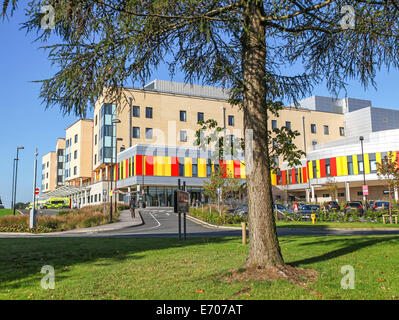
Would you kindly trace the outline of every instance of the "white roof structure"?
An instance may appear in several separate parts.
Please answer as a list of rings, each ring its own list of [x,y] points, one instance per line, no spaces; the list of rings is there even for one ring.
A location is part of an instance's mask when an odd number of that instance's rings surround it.
[[[85,191],[89,191],[91,188],[90,186],[82,187],[67,186],[63,186],[59,188],[57,188],[57,189],[47,193],[40,196],[40,199],[44,200],[55,197],[68,197],[74,194],[77,194]]]

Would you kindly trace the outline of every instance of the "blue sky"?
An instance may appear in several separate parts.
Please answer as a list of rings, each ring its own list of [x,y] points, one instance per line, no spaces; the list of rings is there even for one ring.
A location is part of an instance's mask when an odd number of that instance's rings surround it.
[[[26,148],[20,152],[17,193],[17,202],[28,202],[32,200],[34,156],[35,148],[39,150],[38,165],[38,179],[37,186],[40,187],[41,171],[41,156],[55,149],[57,137],[64,137],[65,129],[77,119],[73,116],[64,116],[55,108],[46,111],[39,98],[40,85],[30,81],[43,79],[53,74],[56,70],[50,66],[45,52],[39,49],[39,43],[33,43],[34,37],[20,30],[20,23],[25,20],[21,4],[20,8],[9,21],[0,22],[0,37],[2,45],[0,52],[0,92],[1,96],[0,103],[1,116],[0,135],[0,196],[5,206],[10,208],[11,198],[12,168],[17,146],[22,146]],[[399,109],[399,71],[388,72],[384,70],[379,73],[376,79],[378,90],[371,88],[365,91],[357,81],[350,82],[346,92],[348,96],[356,98],[371,99],[374,106]],[[168,80],[169,76],[166,68],[161,68],[153,73],[153,78]],[[330,96],[325,86],[321,85],[315,88],[313,94]],[[174,75],[174,80],[179,81],[183,80],[182,74]]]

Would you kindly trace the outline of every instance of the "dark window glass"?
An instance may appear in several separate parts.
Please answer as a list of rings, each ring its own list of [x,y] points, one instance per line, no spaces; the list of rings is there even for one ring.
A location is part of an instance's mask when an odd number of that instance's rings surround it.
[[[316,124],[311,124],[311,133],[315,134],[316,132]]]
[[[136,139],[140,138],[140,128],[138,127],[133,127],[133,138],[138,138]]]
[[[187,132],[185,130],[181,130],[180,133],[180,141],[183,142],[187,142]]]
[[[152,107],[146,107],[146,118],[153,118],[153,111]]]
[[[204,121],[204,113],[202,112],[198,112],[197,116],[197,120],[198,122],[203,121]]]
[[[345,136],[345,131],[344,127],[339,127],[340,136]]]
[[[271,124],[272,122],[272,129],[278,128],[277,127],[277,120],[272,120]]]
[[[146,139],[152,139],[153,137],[153,132],[152,128],[146,128],[145,135],[146,133]]]
[[[186,122],[186,111],[180,111],[180,121]]]
[[[326,125],[324,125],[324,133],[325,135],[329,135],[329,127]]]
[[[133,106],[133,117],[140,117],[140,107],[138,106]]]
[[[286,121],[286,125],[285,126],[289,129],[291,129],[291,122],[290,121]]]
[[[229,115],[228,118],[228,125],[230,126],[234,126],[234,116],[233,115]]]

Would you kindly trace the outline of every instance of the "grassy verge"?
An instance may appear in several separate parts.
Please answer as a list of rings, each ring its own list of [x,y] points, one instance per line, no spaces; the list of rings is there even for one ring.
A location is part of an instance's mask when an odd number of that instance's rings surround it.
[[[6,216],[13,215],[13,209],[0,209],[0,217]],[[19,213],[18,214],[19,216]]]
[[[319,275],[318,280],[308,285],[312,291],[293,285],[285,280],[269,281],[230,282],[226,280],[230,270],[238,268],[244,263],[248,247],[241,245],[239,238],[195,238],[182,242],[172,238],[150,239],[40,239],[0,239],[0,299],[218,299],[399,299],[399,275],[395,270],[399,262],[399,237],[391,236],[336,237],[328,236],[286,236],[279,239],[286,263],[299,267],[316,269]],[[39,286],[43,276],[40,272],[43,265],[52,265],[55,269],[55,290],[44,290]],[[355,290],[344,290],[339,286],[344,275],[340,273],[341,266],[351,265],[355,271]]]
[[[29,229],[29,215],[9,216],[4,216],[0,218],[0,232],[25,232],[42,233],[62,231],[70,230],[78,228],[84,228],[102,225],[109,223],[109,215],[103,213],[103,206],[90,206],[77,210],[62,210],[58,212],[57,216],[38,216],[36,226],[33,230]],[[113,215],[113,221],[117,221],[120,213],[124,207],[120,205],[118,212]]]

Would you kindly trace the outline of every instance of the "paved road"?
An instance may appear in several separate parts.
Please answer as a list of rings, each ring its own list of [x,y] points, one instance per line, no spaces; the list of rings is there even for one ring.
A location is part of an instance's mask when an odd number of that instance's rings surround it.
[[[117,238],[136,237],[178,237],[178,215],[174,213],[172,208],[149,208],[141,211],[143,221],[143,225],[129,227],[118,230],[78,232],[70,231],[66,233],[24,235],[24,237],[113,237]],[[336,230],[317,230],[303,229],[289,230],[282,228],[278,229],[278,236],[291,235],[399,235],[399,230],[379,231]],[[236,230],[221,229],[205,226],[187,219],[187,237],[208,236],[241,236],[241,230]],[[15,235],[6,235],[2,234],[0,237],[22,237]],[[183,230],[183,218],[182,220],[182,232]]]

